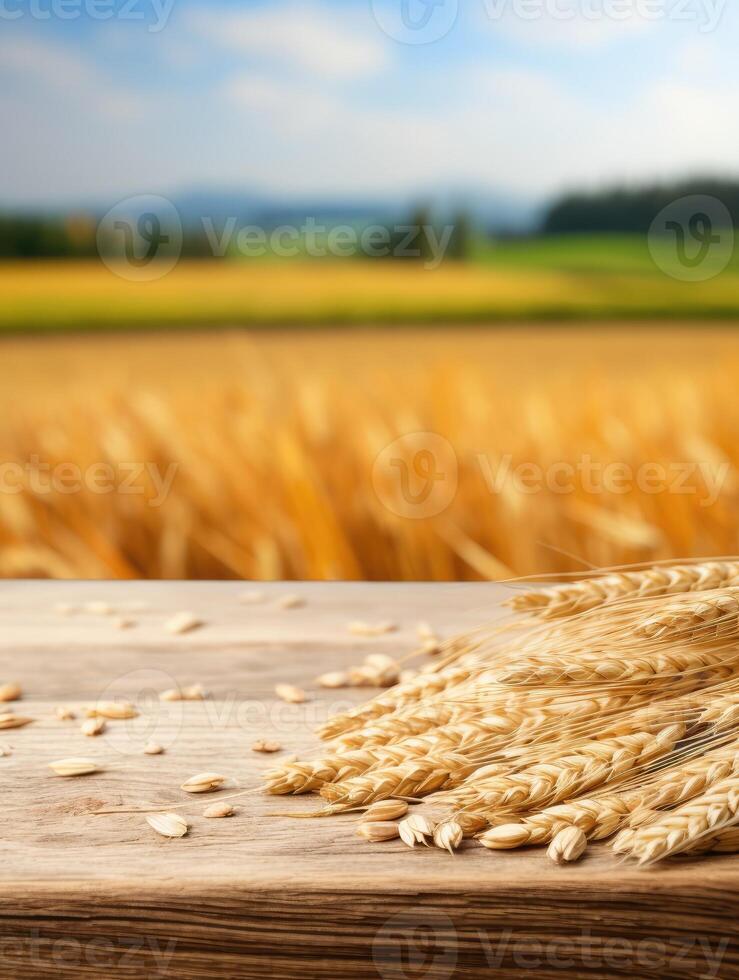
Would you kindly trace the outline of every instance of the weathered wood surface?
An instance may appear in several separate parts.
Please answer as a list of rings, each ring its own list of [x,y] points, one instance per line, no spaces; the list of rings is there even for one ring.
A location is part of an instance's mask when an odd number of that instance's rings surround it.
[[[283,681],[307,686],[318,673],[358,663],[367,651],[406,653],[414,648],[416,622],[426,619],[444,636],[499,615],[503,589],[492,585],[266,585],[267,603],[247,607],[236,600],[245,587],[234,583],[13,583],[0,584],[0,682],[18,680],[27,695],[15,708],[37,720],[23,730],[0,732],[0,745],[12,750],[0,760],[0,977],[333,978],[562,977],[739,977],[739,860],[730,857],[678,862],[657,871],[641,872],[617,863],[604,848],[593,848],[583,863],[562,869],[552,866],[541,851],[493,854],[469,844],[455,859],[435,849],[407,850],[399,841],[369,846],[354,835],[354,817],[303,822],[269,814],[313,809],[311,799],[275,799],[255,792],[233,801],[239,812],[232,820],[208,821],[200,814],[217,796],[189,798],[177,788],[188,776],[218,770],[250,790],[272,759],[249,751],[255,738],[277,738],[287,753],[309,754],[318,746],[311,729],[330,711],[367,697],[367,692],[319,692],[303,707],[275,701],[274,684]],[[53,711],[61,703],[77,708],[115,694],[128,696],[143,710],[136,723],[113,723],[98,739],[84,737],[77,722],[59,722]],[[153,834],[140,813],[93,814],[100,807],[183,804],[192,827],[189,837],[169,842]],[[132,630],[116,631],[110,618],[87,613],[61,618],[52,607],[60,601],[77,605],[103,600],[138,622]],[[48,761],[78,755],[100,758],[105,772],[85,779],[61,780],[49,774]],[[167,687],[202,682],[214,695],[203,703],[161,704],[156,695]],[[349,635],[348,620],[397,620],[402,630],[370,641]],[[188,608],[207,621],[205,629],[173,637],[162,629],[167,616]],[[302,609],[278,610],[273,599],[290,591],[306,598]],[[169,746],[161,757],[141,754],[147,737]]]

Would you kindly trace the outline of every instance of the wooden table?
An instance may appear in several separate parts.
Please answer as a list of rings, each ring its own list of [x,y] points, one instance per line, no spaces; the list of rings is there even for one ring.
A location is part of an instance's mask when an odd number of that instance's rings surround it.
[[[300,822],[271,813],[313,809],[312,799],[275,799],[256,792],[234,801],[238,815],[228,820],[205,820],[201,811],[217,797],[199,797],[184,813],[192,825],[187,838],[169,841],[155,835],[140,813],[93,814],[101,808],[192,803],[177,787],[192,774],[217,770],[249,790],[272,761],[249,748],[256,737],[278,739],[287,753],[309,754],[318,744],[311,730],[328,712],[366,698],[367,692],[320,692],[309,704],[291,707],[273,699],[275,682],[310,686],[316,674],[360,662],[366,652],[406,653],[414,648],[416,622],[427,619],[443,636],[477,625],[499,612],[503,589],[493,585],[272,584],[262,587],[269,598],[258,606],[238,603],[245,586],[233,583],[83,583],[7,582],[0,584],[0,681],[19,681],[26,697],[15,709],[37,720],[24,729],[0,732],[0,744],[12,752],[0,759],[0,865],[0,977],[331,978],[555,977],[739,977],[739,858],[678,862],[649,873],[619,865],[605,848],[594,848],[580,864],[559,869],[539,851],[492,854],[470,843],[454,858],[436,849],[407,850],[399,841],[369,846],[354,835],[354,817]],[[143,713],[135,723],[113,723],[95,740],[79,733],[80,720],[62,722],[54,715],[57,705],[77,707],[121,695],[135,701]],[[51,775],[47,762],[73,755],[99,758],[105,771],[92,777],[64,780]],[[54,611],[55,603],[82,604],[103,601],[137,622],[128,630],[115,629],[113,617],[83,612],[65,617]],[[213,693],[205,703],[160,704],[159,691],[198,681]],[[402,630],[371,641],[349,635],[347,621],[386,619],[401,623]],[[172,636],[162,626],[178,610],[193,610],[207,625],[188,635]],[[305,597],[303,608],[279,609],[275,600],[289,592]],[[141,753],[147,737],[168,746],[160,757]]]

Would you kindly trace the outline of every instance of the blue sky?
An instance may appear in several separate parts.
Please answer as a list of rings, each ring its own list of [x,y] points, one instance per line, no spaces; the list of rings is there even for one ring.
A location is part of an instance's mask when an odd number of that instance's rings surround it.
[[[388,35],[398,27],[400,1],[371,0],[273,0],[266,2],[185,0],[0,0],[0,124],[2,131],[0,199],[6,204],[91,200],[109,203],[127,195],[225,187],[273,195],[381,198],[446,187],[500,190],[537,200],[567,188],[619,180],[667,178],[697,171],[732,175],[739,167],[739,63],[736,57],[739,12],[721,0],[464,0],[450,30],[432,26],[454,11],[445,0],[431,14],[428,29],[444,35],[428,44],[405,44]],[[93,2],[112,5],[112,19],[74,14]],[[605,16],[602,7],[610,1],[628,16]],[[422,0],[409,0],[413,14],[423,14]],[[126,2],[143,20],[121,14]],[[66,3],[69,19],[58,17],[58,3]]]

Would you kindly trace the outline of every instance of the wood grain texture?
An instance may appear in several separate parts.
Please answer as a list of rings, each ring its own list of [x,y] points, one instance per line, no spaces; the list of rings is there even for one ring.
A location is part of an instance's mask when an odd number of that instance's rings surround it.
[[[143,977],[366,978],[446,980],[451,977],[739,977],[739,860],[729,857],[679,861],[646,873],[618,863],[604,847],[594,847],[582,863],[562,869],[549,864],[542,850],[493,854],[469,843],[455,859],[435,849],[408,850],[398,842],[369,845],[354,835],[355,817],[300,822],[273,813],[312,810],[313,799],[270,798],[258,791],[260,772],[275,760],[249,750],[255,738],[277,739],[287,753],[311,754],[319,746],[311,730],[332,711],[362,700],[371,692],[318,692],[312,682],[317,674],[357,663],[369,651],[404,654],[414,649],[416,623],[426,619],[444,636],[499,616],[503,588],[491,585],[270,584],[263,588],[269,600],[253,607],[237,602],[245,586],[232,583],[14,583],[0,585],[0,681],[19,681],[26,695],[16,708],[37,720],[22,730],[0,732],[0,744],[12,752],[0,759],[3,804],[0,834],[0,977]],[[104,736],[91,739],[79,733],[79,721],[59,722],[53,710],[62,703],[81,711],[87,703],[118,695],[132,698],[143,712],[134,723],[111,722]],[[250,793],[234,801],[236,817],[209,821],[201,816],[206,805],[236,790],[191,799],[177,787],[198,771],[219,771]],[[171,842],[155,835],[140,813],[93,814],[102,807],[181,806],[191,834]],[[138,623],[132,630],[116,631],[111,617],[82,613],[64,618],[53,611],[58,601],[78,605],[104,600]],[[100,759],[102,773],[73,781],[53,777],[46,763],[76,754]],[[157,694],[168,687],[204,683],[213,697],[202,703],[160,704]],[[207,621],[204,629],[182,636],[169,636],[162,625],[171,614],[188,608]],[[348,634],[348,621],[396,620],[401,630],[370,641]],[[298,706],[277,702],[272,692],[276,682],[297,683],[311,690],[314,700]],[[290,591],[306,598],[303,608],[280,610],[274,600]],[[146,756],[141,747],[151,737],[168,747],[161,756]]]

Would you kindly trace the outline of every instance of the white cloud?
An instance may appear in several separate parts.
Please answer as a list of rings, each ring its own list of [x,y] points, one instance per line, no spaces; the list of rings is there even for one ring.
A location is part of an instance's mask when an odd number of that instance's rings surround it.
[[[0,79],[4,73],[15,76],[27,90],[35,87],[48,100],[69,99],[101,115],[119,120],[139,116],[146,110],[147,102],[126,88],[111,83],[96,66],[75,51],[62,44],[22,36],[14,38],[0,36]]]
[[[283,132],[287,127],[295,134],[309,133],[317,129],[334,126],[342,122],[346,110],[341,101],[327,92],[302,85],[291,85],[268,76],[247,74],[233,78],[225,87],[224,92],[233,104],[266,120],[268,126],[278,127]]]
[[[625,17],[608,16],[594,3],[585,4],[580,0],[542,0],[538,3],[523,3],[519,0],[483,0],[480,16],[487,24],[489,29],[522,45],[548,46],[569,49],[597,49],[617,41],[627,40],[648,31],[660,22],[640,14],[641,4],[634,0]]]
[[[376,27],[374,35],[368,31],[369,21],[341,8],[331,9],[301,2],[277,3],[247,11],[231,13],[223,9],[201,9],[191,15],[191,26],[227,48],[258,58],[266,58],[318,77],[333,79],[356,77],[377,72],[385,66],[387,49]]]

